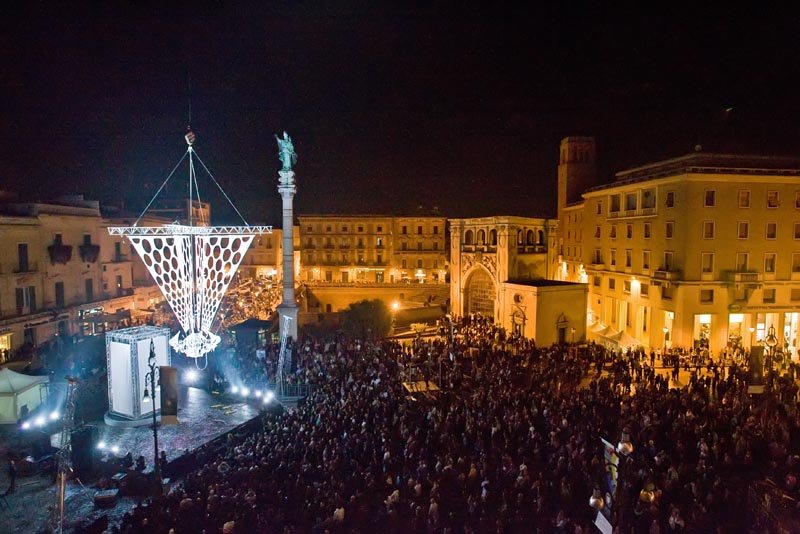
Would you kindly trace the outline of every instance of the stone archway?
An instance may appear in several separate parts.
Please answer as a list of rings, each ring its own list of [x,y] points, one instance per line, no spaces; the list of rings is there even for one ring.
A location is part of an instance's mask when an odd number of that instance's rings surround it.
[[[484,268],[476,268],[469,276],[465,285],[464,314],[479,313],[485,317],[494,318],[495,314],[496,289],[494,281],[490,274]]]

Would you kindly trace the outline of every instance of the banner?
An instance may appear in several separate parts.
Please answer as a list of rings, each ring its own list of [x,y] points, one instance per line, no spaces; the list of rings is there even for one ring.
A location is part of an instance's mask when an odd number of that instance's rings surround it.
[[[602,438],[601,439],[604,450],[604,464],[607,476],[607,481],[610,495],[615,495],[615,491],[617,483],[618,474],[619,458],[617,454],[614,445]],[[610,508],[611,504],[610,502],[606,504]]]

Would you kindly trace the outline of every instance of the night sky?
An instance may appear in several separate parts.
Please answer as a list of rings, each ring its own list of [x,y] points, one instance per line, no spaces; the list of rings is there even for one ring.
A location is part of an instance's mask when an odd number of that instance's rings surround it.
[[[81,193],[104,202],[141,209],[183,153],[190,100],[197,151],[250,222],[280,223],[280,203],[276,188],[279,163],[273,134],[288,130],[298,154],[295,213],[429,213],[435,208],[448,217],[506,214],[537,216],[554,214],[557,147],[563,135],[596,136],[602,182],[627,167],[687,153],[699,142],[705,149],[800,155],[800,18],[789,12],[767,13],[763,7],[737,12],[727,4],[669,12],[621,13],[571,2],[529,9],[451,6],[438,2],[414,2],[392,7],[343,2],[263,2],[271,7],[224,2],[163,10],[154,3],[133,8],[87,7],[41,3],[2,13],[2,98],[0,122],[0,187],[43,199],[60,193]],[[201,195],[212,200],[217,221],[233,221],[209,181],[202,177]],[[166,194],[178,195],[186,182],[183,168]]]

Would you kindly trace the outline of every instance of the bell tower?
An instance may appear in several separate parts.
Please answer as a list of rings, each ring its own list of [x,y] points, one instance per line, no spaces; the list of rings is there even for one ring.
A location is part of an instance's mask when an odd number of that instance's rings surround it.
[[[558,219],[562,219],[561,213],[567,205],[580,201],[582,192],[595,183],[596,175],[596,154],[595,139],[591,137],[565,137],[560,144],[560,153],[558,171],[558,189],[557,193],[558,205]]]

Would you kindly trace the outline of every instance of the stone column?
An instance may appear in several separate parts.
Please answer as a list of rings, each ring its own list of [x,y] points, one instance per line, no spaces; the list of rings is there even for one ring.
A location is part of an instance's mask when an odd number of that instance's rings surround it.
[[[294,176],[295,172],[280,170],[278,190],[282,198],[283,227],[282,232],[282,287],[283,291],[282,302],[278,307],[281,336],[286,329],[286,334],[296,340],[298,328],[297,324],[298,310],[295,296],[293,234],[294,223],[293,214],[293,197],[296,191]],[[291,321],[285,325],[284,317],[290,317]]]

